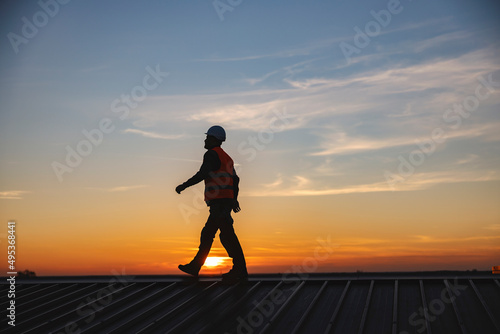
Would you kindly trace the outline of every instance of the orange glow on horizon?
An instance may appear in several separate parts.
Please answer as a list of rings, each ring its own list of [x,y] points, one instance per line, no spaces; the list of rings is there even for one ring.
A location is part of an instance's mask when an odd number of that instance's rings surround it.
[[[207,257],[204,266],[211,268],[217,267],[222,265],[226,259],[230,259],[231,258],[223,257]]]
[[[234,227],[243,249],[249,274],[268,273],[281,273],[299,271],[311,273],[326,272],[460,270],[491,270],[500,257],[500,227],[487,209],[472,215],[475,205],[469,210],[470,202],[455,204],[452,211],[430,205],[428,216],[418,216],[422,211],[408,213],[411,207],[393,204],[402,196],[416,196],[421,194],[401,194],[384,202],[381,194],[356,198],[348,196],[329,198],[269,198],[265,199],[245,198],[240,201],[244,211],[234,215]],[[129,275],[183,275],[177,265],[189,263],[198,250],[200,232],[206,220],[208,209],[201,209],[186,220],[177,208],[178,198],[171,207],[162,207],[159,203],[130,205],[115,207],[100,208],[97,202],[90,212],[74,207],[62,211],[66,216],[57,220],[51,218],[50,212],[38,217],[36,211],[25,211],[17,220],[16,271],[31,270],[39,276],[62,275],[113,275],[117,272]],[[218,275],[231,270],[232,262],[217,235],[206,263],[201,269],[200,275]],[[6,272],[6,252],[1,252],[2,265],[0,269]],[[0,234],[0,244],[7,244],[6,235]],[[495,196],[491,196],[491,206],[497,203]],[[333,208],[329,211],[323,209],[328,205]]]
[[[500,247],[496,246],[497,238],[493,238],[488,242],[472,243],[459,249],[437,242],[433,247],[420,245],[420,242],[407,242],[404,248],[402,243],[362,240],[359,244],[347,239],[332,240],[339,247],[333,247],[330,254],[323,251],[315,252],[317,246],[313,240],[308,245],[303,241],[304,246],[301,248],[292,242],[273,248],[263,250],[257,246],[259,240],[247,240],[245,252],[249,274],[298,272],[311,274],[325,272],[353,272],[360,271],[369,272],[455,270],[491,270],[492,265],[496,265]],[[118,272],[122,275],[184,275],[177,268],[178,264],[188,262],[195,249],[187,247],[165,249],[160,252],[160,246],[155,250],[126,249],[116,244],[116,249],[109,248],[100,252],[69,252],[56,254],[47,249],[40,249],[36,251],[23,250],[18,265],[19,272],[26,269],[33,271],[39,276],[62,275],[114,275]],[[228,271],[232,266],[232,259],[225,254],[223,249],[214,245],[213,252],[214,256],[209,256],[200,271],[200,275],[218,275]],[[52,264],[42,260],[49,257],[53,259]],[[106,253],[106,259],[101,255]]]

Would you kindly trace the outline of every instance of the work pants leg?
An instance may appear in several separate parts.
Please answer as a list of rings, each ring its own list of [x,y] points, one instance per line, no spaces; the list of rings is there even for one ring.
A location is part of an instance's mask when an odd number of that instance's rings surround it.
[[[219,215],[216,209],[210,207],[210,214],[204,227],[201,232],[199,249],[198,252],[194,258],[191,263],[192,263],[199,267],[203,266],[210,251],[216,233],[219,228],[219,220],[220,220],[217,216]]]
[[[233,226],[234,221],[231,216],[232,207],[224,207],[221,213],[220,232],[219,238],[222,244],[233,261],[233,269],[238,271],[247,272],[246,263],[242,248],[237,236],[236,235]]]

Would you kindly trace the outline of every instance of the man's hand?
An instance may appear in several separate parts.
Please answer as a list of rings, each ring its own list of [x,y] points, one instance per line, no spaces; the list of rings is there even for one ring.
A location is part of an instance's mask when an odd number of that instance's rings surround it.
[[[233,208],[232,208],[235,213],[237,213],[241,211],[241,209],[239,205],[239,202],[235,199],[233,203]]]
[[[186,187],[183,185],[178,185],[175,190],[179,195],[184,189],[185,191]]]

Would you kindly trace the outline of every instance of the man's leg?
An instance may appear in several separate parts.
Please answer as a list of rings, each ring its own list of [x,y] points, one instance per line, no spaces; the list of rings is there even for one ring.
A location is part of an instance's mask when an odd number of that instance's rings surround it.
[[[223,211],[222,219],[219,227],[220,229],[220,234],[219,236],[222,244],[226,250],[228,254],[233,260],[233,270],[247,275],[246,263],[242,248],[240,243],[235,233],[233,226],[233,220],[231,216],[232,207],[225,207]]]
[[[191,262],[191,264],[195,265],[200,268],[203,266],[210,251],[216,233],[219,227],[217,222],[219,221],[218,216],[220,216],[219,208],[212,206],[210,208],[210,214],[206,223],[201,233],[199,249],[197,254]]]

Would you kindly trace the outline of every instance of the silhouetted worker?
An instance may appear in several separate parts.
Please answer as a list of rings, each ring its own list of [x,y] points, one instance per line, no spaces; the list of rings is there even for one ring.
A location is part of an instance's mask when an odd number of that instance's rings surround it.
[[[180,194],[183,190],[204,180],[205,184],[204,200],[209,207],[210,214],[201,234],[200,243],[198,252],[192,261],[185,265],[178,265],[179,269],[193,276],[197,276],[209,253],[217,230],[220,230],[220,241],[233,261],[233,268],[227,273],[222,275],[223,279],[238,280],[247,279],[248,275],[244,256],[241,246],[233,228],[233,220],[231,216],[231,211],[237,212],[241,210],[237,199],[239,190],[239,178],[235,172],[233,160],[220,146],[226,138],[225,130],[219,126],[212,126],[207,130],[204,148],[208,150],[204,155],[200,170],[193,177],[175,188],[176,192]]]

